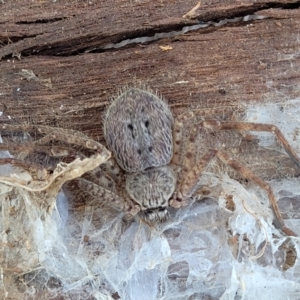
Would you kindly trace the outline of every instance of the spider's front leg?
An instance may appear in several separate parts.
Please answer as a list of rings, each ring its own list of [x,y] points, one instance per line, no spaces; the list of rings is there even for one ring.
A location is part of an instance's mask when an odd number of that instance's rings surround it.
[[[300,168],[300,158],[291,146],[277,126],[270,124],[255,123],[245,122],[222,122],[215,120],[207,120],[200,123],[198,127],[215,130],[225,130],[246,131],[269,132],[275,135],[279,144],[282,145],[286,152],[297,166]]]
[[[110,155],[109,151],[101,144],[91,139],[84,134],[78,131],[58,128],[40,125],[20,125],[0,124],[0,131],[17,132],[22,132],[24,131],[34,133],[34,136],[39,136],[38,140],[19,144],[10,142],[8,143],[0,143],[0,150],[6,150],[25,155],[34,154],[34,158],[38,153],[42,153],[50,157],[65,157],[67,156],[74,157],[79,153],[69,145],[76,145],[103,155],[107,159],[109,159]],[[32,176],[33,179],[41,180],[45,180],[49,174],[48,173],[48,169],[45,165],[45,163],[36,163],[30,159],[26,161],[18,158],[6,157],[8,158],[0,158],[0,165],[10,164],[28,171]],[[58,141],[68,145],[60,146],[49,144],[52,141]],[[56,162],[54,168],[56,168]]]
[[[183,168],[183,171],[187,171],[185,174],[184,178],[182,178],[182,182],[177,186],[177,191],[173,195],[168,204],[173,207],[178,208],[188,205],[189,199],[194,193],[201,184],[200,177],[202,173],[206,168],[212,159],[216,156],[216,151],[210,150],[202,156],[200,161],[189,171],[186,170],[186,167]]]
[[[117,210],[122,211],[126,213],[131,217],[135,215],[140,211],[140,207],[128,199],[126,201],[113,192],[101,186],[94,183],[83,178],[77,178],[71,182],[76,185],[82,190],[89,194],[97,199],[99,206],[109,206]]]
[[[300,166],[300,159],[297,154],[290,145],[281,132],[275,125],[238,122],[222,122],[215,120],[208,120],[200,123],[195,127],[191,131],[187,148],[188,149],[183,162],[183,170],[185,174],[179,187],[179,191],[170,202],[170,206],[179,207],[186,205],[188,198],[192,196],[201,183],[200,178],[201,174],[214,156],[217,156],[221,161],[235,170],[244,177],[258,185],[267,192],[275,217],[275,225],[288,235],[297,235],[292,231],[285,227],[283,219],[280,212],[273,192],[269,184],[263,181],[260,177],[255,175],[251,170],[241,164],[237,161],[232,159],[224,152],[216,150],[210,150],[201,158],[200,162],[193,166],[192,154],[191,150],[195,148],[196,137],[199,129],[223,130],[250,131],[265,131],[273,133],[276,137],[279,143],[283,146],[287,153],[299,168]],[[177,142],[182,133],[179,131]]]
[[[20,131],[34,132],[44,136],[32,142],[24,144],[20,144],[10,143],[0,144],[0,150],[16,151],[33,152],[42,152],[50,156],[57,157],[73,155],[74,151],[68,147],[56,146],[52,146],[46,145],[51,141],[59,141],[68,144],[80,146],[94,151],[99,153],[107,151],[105,147],[101,144],[89,138],[84,134],[80,132],[74,130],[64,129],[43,125],[20,125],[0,124],[0,131],[9,131],[13,132]]]

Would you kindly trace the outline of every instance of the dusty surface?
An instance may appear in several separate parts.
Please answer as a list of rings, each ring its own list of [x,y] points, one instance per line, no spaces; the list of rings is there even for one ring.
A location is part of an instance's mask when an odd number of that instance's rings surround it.
[[[165,32],[180,29],[183,25],[199,23],[197,20],[219,20],[227,17],[240,16],[268,6],[268,2],[232,1],[212,4],[203,0],[192,20],[181,17],[194,7],[197,3],[190,1],[180,1],[170,4],[166,1],[127,3],[122,2],[112,5],[111,1],[102,1],[101,5],[86,1],[78,2],[74,5],[53,2],[46,4],[31,2],[19,4],[5,1],[1,4],[0,38],[2,42],[0,68],[0,102],[6,106],[9,115],[25,120],[29,118],[38,123],[49,123],[56,126],[75,127],[88,133],[96,138],[101,136],[102,111],[113,95],[123,86],[135,84],[140,81],[157,90],[169,101],[175,112],[187,106],[208,107],[235,105],[240,102],[261,101],[269,97],[295,97],[300,94],[296,84],[299,80],[299,24],[300,9],[271,9],[263,11],[257,11],[255,15],[264,15],[266,19],[247,22],[230,23],[218,27],[212,26],[172,38],[144,44],[133,44],[117,49],[100,49],[106,44],[134,37],[151,36],[156,32]],[[83,51],[94,51],[87,54]]]
[[[102,140],[102,127],[103,111],[113,96],[123,87],[142,83],[161,93],[168,101],[175,115],[190,108],[209,108],[224,107],[234,110],[243,103],[254,103],[264,101],[277,101],[299,97],[300,65],[300,1],[202,1],[198,9],[190,11],[197,5],[197,1],[103,1],[99,2],[87,1],[5,1],[0,1],[0,92],[0,110],[4,111],[4,120],[10,118],[23,122],[52,125],[80,130],[97,140]],[[144,36],[152,36],[157,33],[179,30],[184,26],[197,24],[201,21],[206,22],[217,22],[226,18],[242,17],[250,14],[265,18],[249,21],[239,21],[218,26],[213,25],[170,38],[162,39],[148,43],[130,44],[124,47],[104,49],[106,45]]]
[[[202,1],[200,7],[192,13],[189,13],[197,3],[183,1],[170,4],[165,1],[128,3],[121,2],[114,6],[108,1],[89,5],[89,2],[80,2],[73,6],[66,3],[53,3],[43,4],[31,3],[18,5],[14,2],[1,4],[4,17],[0,24],[0,37],[3,44],[0,50],[1,61],[0,82],[0,102],[6,107],[6,114],[20,122],[31,122],[71,128],[83,131],[95,139],[102,140],[102,125],[103,111],[112,98],[122,87],[134,85],[141,82],[160,92],[169,102],[175,114],[190,108],[232,107],[234,109],[242,103],[269,101],[278,101],[299,96],[299,49],[300,11],[296,3],[282,6],[286,9],[279,8],[260,11],[257,9],[270,6],[267,1],[258,3],[229,1],[220,5],[217,0],[214,5],[209,2]],[[171,38],[158,40],[147,44],[132,44],[116,49],[102,49],[105,44],[135,37],[151,36],[156,32],[178,30],[184,25],[197,24],[197,20],[216,21],[229,17],[246,15],[255,11],[255,16],[266,16],[262,20],[230,23],[219,26],[211,26]],[[188,13],[192,19],[182,17]]]

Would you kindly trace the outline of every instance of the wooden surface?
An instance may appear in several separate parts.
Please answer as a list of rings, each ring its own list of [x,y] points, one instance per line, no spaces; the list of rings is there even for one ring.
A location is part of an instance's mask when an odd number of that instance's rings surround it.
[[[202,1],[192,20],[181,17],[195,6],[198,2],[186,1],[147,1],[141,2],[119,1],[101,1],[101,5],[86,1],[72,3],[58,1],[49,3],[25,1],[4,1],[1,5],[0,38],[2,46],[0,50],[0,102],[6,105],[8,114],[21,118],[31,117],[36,122],[47,122],[57,126],[67,123],[97,136],[101,135],[101,128],[94,126],[98,119],[101,124],[101,112],[110,99],[121,87],[141,81],[158,90],[175,108],[192,104],[211,106],[217,103],[222,105],[233,104],[239,101],[260,101],[275,89],[292,97],[300,94],[296,86],[299,81],[299,18],[300,13],[299,9],[272,9],[255,12],[268,17],[262,20],[233,23],[218,27],[212,26],[170,39],[163,39],[147,44],[134,44],[118,49],[100,50],[104,45],[133,37],[150,36],[157,32],[177,30],[184,25],[197,23],[196,19],[205,21],[243,15],[269,5],[267,1],[258,2],[244,1],[218,1]],[[31,70],[37,78],[28,79],[20,73],[22,69]],[[169,46],[173,49],[165,51],[159,46]],[[93,49],[93,53],[84,53]]]
[[[157,2],[145,2],[142,9],[140,2],[128,4],[122,2],[114,6],[109,2],[83,7],[51,3],[52,8],[30,3],[27,11],[19,6],[6,3],[2,4],[2,11],[6,17],[0,28],[3,44],[0,50],[0,56],[4,56],[0,62],[0,103],[6,107],[5,115],[15,118],[18,122],[31,122],[80,130],[102,142],[102,127],[103,111],[112,98],[122,87],[134,85],[141,82],[160,92],[169,102],[175,115],[188,108],[236,107],[244,103],[267,101],[279,101],[281,97],[292,98],[299,96],[299,55],[300,9],[270,9],[256,12],[256,15],[263,15],[265,19],[248,22],[229,23],[223,26],[212,26],[168,39],[164,39],[146,44],[133,44],[117,49],[100,50],[103,45],[121,40],[114,37],[119,34],[124,39],[140,36],[152,36],[154,31],[171,31],[187,24],[195,24],[195,20],[191,20],[181,17],[195,6],[193,2]],[[222,5],[216,3],[211,9],[203,2],[196,12],[201,20],[207,18],[202,15],[206,10],[208,15],[216,11],[225,18],[227,10],[231,17],[234,6],[240,17],[242,8],[247,13],[259,5],[229,3],[225,5],[223,0]],[[96,51],[84,53],[83,49],[90,49],[92,43]],[[65,20],[58,20],[64,11],[66,16]],[[64,28],[63,34],[58,28]],[[111,16],[111,21],[106,20]]]
[[[202,1],[198,9],[193,10],[198,2],[186,1],[104,1],[99,2],[86,1],[58,2],[4,1],[1,5],[0,39],[3,43],[0,52],[0,104],[5,112],[2,118],[5,122],[8,118],[17,122],[43,124],[80,130],[97,140],[103,141],[102,127],[103,113],[113,96],[125,86],[146,85],[159,92],[169,103],[175,116],[188,109],[221,108],[235,110],[245,104],[267,101],[277,102],[283,99],[293,99],[300,96],[299,48],[300,16],[299,1],[268,2],[234,1]],[[156,32],[168,32],[181,29],[183,26],[196,24],[203,20],[217,22],[229,18],[245,16],[250,13],[254,16],[263,16],[263,19],[228,23],[220,26],[211,26],[184,34],[147,43],[130,44],[120,48],[103,49],[107,44],[137,37],[152,36]],[[283,158],[273,158],[275,163]]]
[[[1,11],[0,28],[0,38],[2,46],[0,50],[0,102],[6,106],[8,115],[23,120],[31,119],[36,123],[48,123],[56,126],[73,127],[82,130],[96,138],[102,137],[102,111],[111,98],[121,87],[141,82],[160,92],[169,102],[176,114],[177,110],[191,105],[204,107],[235,105],[239,102],[262,101],[276,90],[290,97],[299,96],[299,49],[300,9],[270,9],[262,11],[257,10],[269,6],[268,1],[255,2],[249,1],[202,1],[200,6],[195,12],[192,19],[182,18],[198,3],[190,1],[101,1],[101,4],[85,1],[30,2],[4,1],[0,6]],[[245,15],[256,11],[257,15],[267,16],[263,20],[233,23],[218,27],[212,26],[169,39],[164,39],[146,44],[132,44],[122,48],[102,50],[104,45],[130,38],[145,36],[151,36],[156,32],[178,30],[184,25],[191,25],[201,21],[218,20],[230,17]],[[30,70],[36,77],[30,79],[21,69]],[[160,47],[169,46],[170,50],[164,50]],[[290,4],[286,7],[298,7]]]

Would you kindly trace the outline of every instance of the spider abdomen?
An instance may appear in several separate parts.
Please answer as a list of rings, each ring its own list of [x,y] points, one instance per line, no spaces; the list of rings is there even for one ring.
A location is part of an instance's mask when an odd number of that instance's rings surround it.
[[[116,98],[107,111],[104,124],[104,134],[108,146],[113,153],[118,163],[125,171],[130,173],[145,170],[149,168],[162,166],[169,163],[173,153],[173,143],[172,139],[173,119],[172,114],[166,103],[153,94],[144,90],[133,88],[126,91]]]

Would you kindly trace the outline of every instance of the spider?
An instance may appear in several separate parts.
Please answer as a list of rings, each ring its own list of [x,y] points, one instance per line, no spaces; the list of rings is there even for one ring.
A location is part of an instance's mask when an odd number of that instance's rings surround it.
[[[202,140],[208,137],[207,133],[221,131],[265,131],[273,133],[295,164],[300,168],[300,159],[278,128],[274,125],[239,122],[220,121],[215,119],[201,120],[186,133],[185,122],[194,116],[193,112],[181,115],[174,120],[171,112],[166,102],[150,91],[137,88],[129,88],[122,93],[112,102],[107,111],[104,120],[104,135],[108,149],[112,152],[113,159],[109,159],[106,148],[79,132],[42,126],[29,126],[25,128],[20,126],[2,125],[1,129],[20,130],[27,130],[36,128],[39,132],[47,135],[31,145],[25,145],[24,149],[45,152],[44,144],[54,140],[64,141],[73,144],[104,154],[108,160],[98,168],[96,167],[83,178],[76,178],[72,183],[98,200],[99,205],[108,205],[118,210],[125,212],[131,217],[139,213],[148,224],[165,221],[168,216],[168,206],[179,208],[187,205],[201,185],[201,175],[211,162],[213,158],[219,159],[222,163],[231,168],[266,191],[274,213],[274,225],[288,235],[296,234],[286,227],[280,212],[273,192],[269,184],[253,173],[250,169],[231,157],[220,145],[209,147],[202,145]],[[77,155],[71,150],[54,144],[46,151],[49,156],[68,156]],[[41,177],[41,173],[39,164],[13,159],[13,163],[25,168],[33,170]],[[20,147],[9,145],[10,149],[20,150]],[[200,153],[200,159],[196,161],[196,152]],[[182,145],[186,139],[186,145]]]
[[[117,165],[112,160],[105,166],[106,172],[93,171],[95,176],[99,178],[99,185],[84,179],[75,180],[79,187],[106,204],[127,212],[132,216],[139,212],[142,218],[149,224],[165,221],[168,216],[168,206],[179,208],[187,205],[189,201],[201,184],[201,175],[214,157],[266,191],[275,216],[275,225],[288,235],[295,235],[291,230],[285,227],[284,222],[277,205],[275,197],[270,185],[254,174],[251,170],[232,158],[225,151],[213,148],[209,149],[200,147],[202,154],[200,159],[195,163],[196,144],[199,143],[198,135],[205,135],[209,131],[265,131],[273,133],[293,161],[300,167],[300,159],[278,128],[274,125],[239,122],[223,122],[216,120],[202,120],[189,131],[184,155],[182,154],[184,137],[185,121],[194,117],[194,112],[179,116],[174,122],[172,114],[166,102],[150,91],[137,88],[130,88],[119,95],[111,104],[106,113],[104,120],[104,134],[107,146],[112,153]],[[118,176],[123,170],[126,175],[123,181]],[[123,187],[118,189],[118,184]]]

